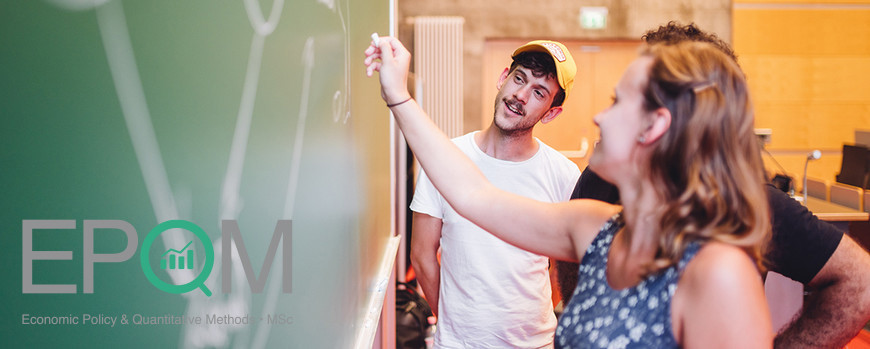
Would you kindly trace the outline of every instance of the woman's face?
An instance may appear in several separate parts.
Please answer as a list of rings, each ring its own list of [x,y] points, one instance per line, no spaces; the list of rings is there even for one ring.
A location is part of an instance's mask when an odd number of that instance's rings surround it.
[[[636,157],[639,144],[639,138],[647,128],[645,115],[651,113],[643,109],[643,92],[647,84],[648,73],[653,61],[652,57],[642,56],[633,61],[626,70],[614,90],[613,104],[595,116],[594,121],[600,131],[599,143],[594,150],[590,162],[591,168],[603,178],[616,183],[619,176],[633,170],[633,164],[637,163]]]

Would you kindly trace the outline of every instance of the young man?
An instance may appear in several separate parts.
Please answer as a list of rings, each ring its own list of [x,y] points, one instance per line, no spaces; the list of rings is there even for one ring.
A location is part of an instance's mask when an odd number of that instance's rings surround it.
[[[438,318],[435,346],[441,348],[546,348],[552,346],[556,324],[552,303],[548,269],[548,258],[523,251],[500,240],[457,214],[437,191],[425,175],[421,173],[411,207],[414,212],[411,242],[412,250],[412,263],[424,292]],[[573,58],[564,45],[551,41],[533,41],[517,49],[512,56],[513,62],[510,68],[505,68],[498,81],[493,122],[486,130],[469,133],[453,140],[475,163],[489,180],[502,189],[542,201],[552,202],[567,201],[574,183],[581,173],[576,165],[558,152],[532,136],[533,126],[554,120],[562,111],[562,104],[572,87],[576,68]],[[440,266],[437,254],[440,246],[441,250]]]
[[[800,282],[813,289],[812,296],[808,298],[799,317],[781,331],[776,338],[775,347],[796,348],[842,347],[853,337],[870,318],[870,288],[865,287],[870,283],[870,256],[850,238],[829,224],[821,221],[800,204],[772,186],[767,187],[771,210],[773,236],[764,257],[770,270],[774,271]],[[701,41],[711,43],[736,60],[731,47],[714,35],[706,33],[692,24],[684,26],[672,22],[644,34],[643,40],[649,43],[675,43],[683,41]],[[587,168],[578,181],[571,198],[589,198],[614,203],[619,201],[619,193],[616,187],[602,179]],[[564,304],[568,304],[577,283],[578,264],[558,261],[558,276]]]

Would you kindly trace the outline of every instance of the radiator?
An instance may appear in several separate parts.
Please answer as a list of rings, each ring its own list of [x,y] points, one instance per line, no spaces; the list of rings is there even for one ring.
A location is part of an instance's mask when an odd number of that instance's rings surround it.
[[[422,16],[414,18],[414,67],[416,88],[415,93],[416,100],[443,132],[452,138],[463,134],[463,31],[464,17],[432,17]]]

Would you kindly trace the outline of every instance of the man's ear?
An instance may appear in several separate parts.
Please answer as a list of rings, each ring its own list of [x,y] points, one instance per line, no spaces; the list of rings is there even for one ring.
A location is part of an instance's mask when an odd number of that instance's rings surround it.
[[[656,141],[663,136],[670,126],[672,116],[669,110],[665,107],[661,107],[652,112],[652,119],[647,129],[642,135],[645,141],[641,143],[650,144]]]
[[[503,85],[504,82],[507,78],[509,74],[509,68],[505,68],[501,74],[497,83],[497,90],[500,90]]]
[[[540,121],[543,125],[553,120],[559,115],[561,114],[563,110],[562,106],[559,106],[551,108],[544,114]]]

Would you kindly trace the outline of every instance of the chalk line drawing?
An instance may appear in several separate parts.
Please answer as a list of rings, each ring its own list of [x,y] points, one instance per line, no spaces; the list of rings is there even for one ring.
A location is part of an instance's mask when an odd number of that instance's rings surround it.
[[[306,41],[303,51],[302,60],[304,67],[304,73],[302,85],[302,94],[300,100],[299,114],[294,141],[291,168],[285,200],[283,216],[286,219],[292,219],[293,215],[297,185],[300,168],[304,136],[305,123],[308,115],[309,93],[311,81],[311,76],[314,66],[314,39],[310,36]]]
[[[292,220],[294,211],[296,192],[301,162],[305,124],[308,114],[309,95],[311,76],[314,66],[314,38],[309,37],[306,41],[303,51],[302,58],[304,69],[304,75],[302,83],[302,94],[300,100],[299,116],[297,120],[296,135],[294,142],[290,173],[283,214],[284,219]],[[267,314],[267,311],[276,309],[279,292],[279,282],[271,282],[267,288],[262,314]],[[271,326],[269,322],[261,322],[257,328],[250,348],[265,348]],[[283,264],[278,264],[271,274],[282,275]],[[276,255],[276,259],[281,257]]]
[[[259,35],[265,37],[270,35],[277,26],[279,20],[283,10],[284,0],[277,0],[273,2],[273,6],[268,21],[265,21],[258,0],[244,0],[245,9],[254,31]]]
[[[273,33],[281,17],[284,1],[276,0],[273,5],[267,22],[264,18],[259,3],[255,0],[244,0],[244,7],[254,32],[250,49],[242,96],[231,146],[226,173],[221,187],[219,219],[236,219],[241,212],[243,202],[240,196],[240,189],[245,157],[253,114],[261,68],[262,59],[266,37]],[[205,313],[212,312],[218,307],[236,304],[230,309],[238,311],[239,315],[247,314],[251,304],[249,290],[244,287],[236,287],[237,292],[222,300],[197,298],[190,301],[188,311]],[[229,331],[225,331],[215,338],[214,328],[205,328],[201,326],[186,326],[184,330],[184,342],[194,345],[200,344],[224,346],[229,338]],[[240,272],[241,261],[233,241],[230,248],[231,258],[234,278],[240,280],[243,271]],[[257,338],[268,337],[269,331],[262,323],[258,328],[254,341],[265,343],[265,339]],[[250,329],[246,327],[228,327],[224,329],[238,331],[240,336],[244,337]],[[265,314],[267,310],[273,309],[276,302],[267,301],[261,314]],[[237,347],[248,347],[245,340],[236,341]],[[221,237],[215,245],[222,246]],[[227,251],[221,251],[221,255]]]
[[[47,2],[66,10],[73,11],[81,11],[93,9],[101,6],[112,0],[46,0]]]
[[[345,41],[344,60],[344,66],[345,70],[344,75],[345,82],[344,91],[338,89],[333,96],[333,121],[336,123],[340,121],[345,125],[350,118],[350,61],[350,38],[348,28],[349,18],[346,20],[342,12],[341,6],[335,6],[334,0],[318,0],[318,2],[323,4],[338,15],[341,23]],[[348,1],[346,7],[349,8],[349,3]]]
[[[252,39],[243,91],[232,142],[227,170],[221,189],[221,203],[219,215],[219,219],[236,219],[241,210],[241,204],[239,193],[244,161],[259,79],[265,38],[273,32],[276,27],[283,9],[284,0],[275,0],[269,20],[265,23],[259,4],[256,0],[245,0],[244,5],[251,25],[255,32]]]
[[[71,11],[95,10],[99,30],[116,92],[150,200],[158,222],[181,218],[171,187],[156,137],[136,61],[121,0],[45,0],[63,9]],[[244,0],[244,7],[254,32],[252,39],[243,89],[226,172],[221,188],[219,211],[219,219],[236,219],[242,210],[243,202],[240,196],[240,187],[246,150],[256,97],[265,40],[277,27],[284,5],[284,0],[274,0],[268,21],[264,16],[257,0]],[[186,314],[247,314],[251,303],[250,295],[241,276],[244,272],[238,254],[233,245],[231,249],[232,261],[234,293],[223,297],[216,295],[210,298],[193,291],[183,295],[189,301]],[[304,46],[302,60],[305,71],[290,172],[283,214],[285,219],[292,219],[301,161],[305,122],[307,118],[311,75],[314,65],[314,39],[309,36]],[[236,347],[261,348],[265,346],[271,328],[265,322],[258,327],[250,346],[245,343],[248,329],[243,326],[186,326],[181,340],[184,347],[223,347],[228,344],[231,332],[240,332],[234,341]],[[333,96],[333,121],[347,123],[350,117],[350,48],[348,26],[349,18],[345,19],[341,6],[336,6],[334,0],[317,0],[339,16],[345,40],[344,47],[344,90],[338,89]],[[272,281],[268,288],[262,314],[276,308],[280,283]],[[193,270],[177,270],[169,274],[174,283],[195,278]],[[182,237],[177,234],[160,234],[165,247],[183,244]],[[222,252],[218,247],[215,252],[215,270],[219,269]],[[192,202],[191,194],[185,190],[180,199],[189,206]],[[206,282],[211,289],[217,288],[217,277],[210,277]],[[270,273],[281,275],[281,263]],[[223,246],[219,237],[212,245]]]
[[[158,222],[179,219],[178,211],[156,138],[141,81],[138,71],[121,1],[110,1],[102,4],[95,9],[99,29],[113,81],[127,127],[153,209]],[[169,273],[174,283],[181,283],[185,280],[192,280],[194,276],[192,269]],[[184,243],[178,234],[160,234],[165,246],[173,246]]]

